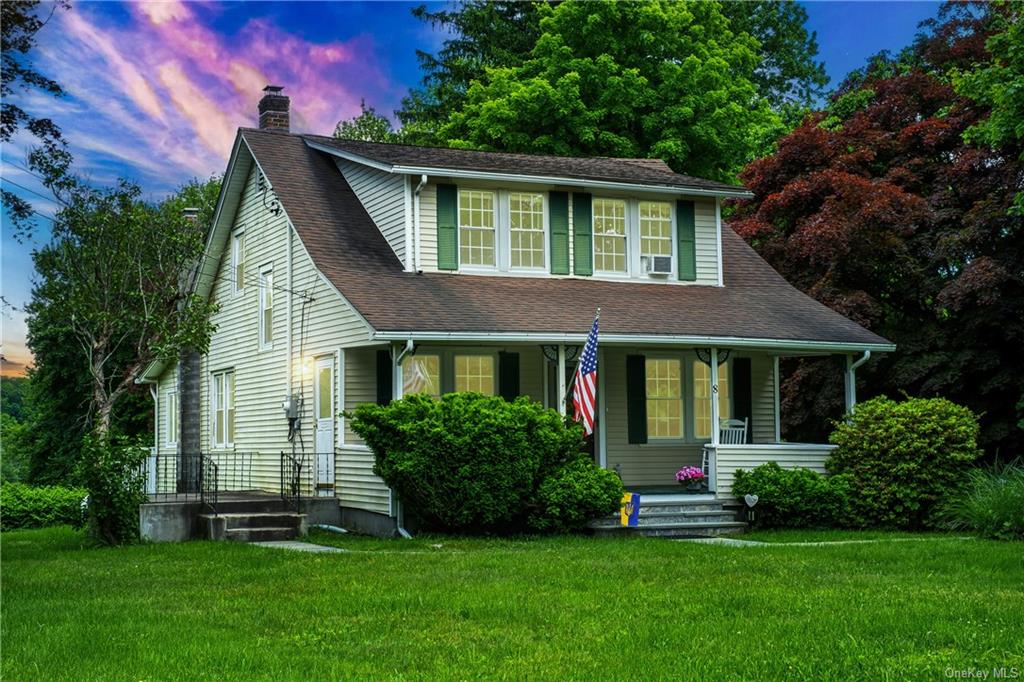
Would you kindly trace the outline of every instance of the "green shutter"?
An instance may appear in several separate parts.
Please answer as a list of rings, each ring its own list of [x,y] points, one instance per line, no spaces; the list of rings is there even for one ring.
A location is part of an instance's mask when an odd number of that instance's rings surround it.
[[[629,444],[642,444],[647,442],[646,385],[646,378],[645,357],[641,355],[627,355],[626,360],[626,384],[628,439]]]
[[[454,270],[458,268],[458,235],[457,231],[458,199],[457,185],[439,184],[437,188],[437,261],[439,269]]]
[[[499,352],[498,364],[499,386],[499,395],[506,400],[511,402],[517,398],[520,394],[520,358],[518,353],[510,352]]]
[[[678,262],[678,279],[686,281],[696,281],[695,227],[695,206],[693,201],[677,200]]]
[[[732,384],[733,418],[748,420],[747,437],[747,442],[752,443],[752,391],[751,358],[735,358],[732,362]],[[724,370],[728,365],[722,365],[720,371]]]
[[[551,191],[549,195],[549,218],[551,263],[550,268],[551,274],[565,275],[569,274],[569,235],[568,212],[568,196],[567,192]]]
[[[593,271],[592,218],[592,198],[590,194],[584,193],[573,193],[573,270],[575,275],[591,275]]]
[[[376,356],[377,400],[377,405],[386,405],[390,403],[393,397],[393,375],[391,353],[387,350],[378,350]]]

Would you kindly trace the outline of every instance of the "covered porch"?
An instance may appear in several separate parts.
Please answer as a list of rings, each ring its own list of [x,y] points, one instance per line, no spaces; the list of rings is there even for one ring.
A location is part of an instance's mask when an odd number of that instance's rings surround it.
[[[730,338],[728,346],[656,339],[603,337],[599,343],[597,415],[592,447],[596,463],[618,473],[627,489],[653,495],[683,495],[674,475],[683,466],[703,467],[708,479],[702,494],[730,498],[735,471],[774,461],[785,467],[804,467],[821,472],[833,447],[827,444],[782,442],[780,424],[779,359],[783,357],[844,355],[846,359],[846,406],[849,411],[856,402],[855,369],[870,357],[870,349],[781,342],[775,344]],[[525,394],[565,414],[571,413],[571,382],[582,343],[503,343],[478,339],[427,340],[391,344],[394,398],[416,390],[439,394],[453,390],[478,390],[508,397]],[[724,443],[718,425],[729,418],[746,424],[742,440]]]

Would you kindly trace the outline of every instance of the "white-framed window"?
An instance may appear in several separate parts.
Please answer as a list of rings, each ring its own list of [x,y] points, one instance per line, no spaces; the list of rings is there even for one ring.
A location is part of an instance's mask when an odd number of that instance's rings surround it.
[[[418,353],[415,355],[406,357],[402,362],[403,395],[422,393],[437,398],[441,397],[441,359],[439,355],[435,354]]]
[[[496,196],[495,191],[463,189],[459,188],[459,264],[471,267],[495,267],[497,263],[496,214]]]
[[[169,390],[165,392],[164,404],[165,416],[165,444],[169,446],[173,446],[177,444],[179,431],[179,415],[178,394],[176,390]]]
[[[259,344],[261,348],[271,347],[274,338],[273,315],[274,280],[272,267],[266,266],[260,270],[259,286]]]
[[[622,199],[594,198],[592,202],[594,266],[595,271],[609,273],[628,274],[626,201]]]
[[[540,193],[528,192],[510,192],[508,196],[509,211],[510,265],[512,269],[534,269],[541,270],[546,268],[545,250],[544,195]]]
[[[672,256],[673,252],[672,225],[672,207],[669,202],[657,201],[640,201],[638,206],[639,212],[640,252],[641,258],[653,256]]]
[[[684,435],[683,370],[681,359],[676,358],[664,358],[648,357],[645,362],[647,430],[649,439],[682,439]]]
[[[239,293],[243,291],[244,287],[245,265],[245,254],[244,247],[245,243],[243,230],[239,230],[232,236],[231,253],[231,273],[233,289],[234,293]]]
[[[710,439],[712,432],[710,396],[711,396],[711,367],[697,358],[692,365],[693,379],[694,437],[699,440]],[[718,388],[718,397],[719,419],[723,420],[731,418],[731,398],[728,363],[721,363],[719,367]]]
[[[230,370],[213,373],[211,377],[211,410],[212,422],[211,427],[213,447],[218,448],[232,447],[234,443],[235,403],[234,387],[235,381],[234,372]]]
[[[493,355],[454,355],[454,388],[455,392],[472,391],[488,395],[495,395],[495,359]]]

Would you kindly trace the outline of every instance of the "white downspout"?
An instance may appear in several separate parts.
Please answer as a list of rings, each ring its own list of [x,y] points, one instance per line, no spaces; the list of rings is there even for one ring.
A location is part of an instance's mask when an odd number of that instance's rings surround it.
[[[293,392],[293,367],[294,363],[292,342],[293,322],[293,302],[292,298],[293,284],[292,259],[293,249],[293,228],[289,220],[287,234],[287,243],[286,270],[287,289],[286,296],[287,303],[286,316],[286,353],[287,359],[286,386],[287,390],[286,395],[290,398]]]
[[[847,366],[845,376],[846,402],[846,413],[852,412],[856,404],[856,379],[855,375],[856,369],[865,363],[871,356],[871,350],[866,350],[858,360],[854,361],[852,355],[847,355],[846,360]]]
[[[413,238],[414,238],[413,221],[413,201],[411,180],[411,176],[404,176],[403,188],[404,196],[405,229],[404,234],[404,268],[406,272],[415,272]]]
[[[414,190],[414,205],[413,209],[414,217],[414,259],[413,270],[418,273],[422,271],[421,248],[421,223],[420,210],[421,206],[420,195],[422,190],[427,183],[429,177],[425,174],[421,174],[419,183]]]
[[[415,347],[413,339],[410,336],[401,352],[395,352],[396,348],[392,348],[393,365],[392,370],[392,395],[394,399],[399,399],[403,398],[404,386],[402,367],[402,363],[405,357],[414,351]],[[412,535],[404,528],[404,506],[400,500],[396,500],[396,530],[401,538],[407,539],[411,539]]]

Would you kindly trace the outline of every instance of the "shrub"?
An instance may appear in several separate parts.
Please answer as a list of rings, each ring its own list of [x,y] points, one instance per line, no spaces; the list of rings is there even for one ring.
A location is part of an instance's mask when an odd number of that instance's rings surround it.
[[[80,469],[81,477],[89,493],[87,519],[90,533],[102,543],[113,545],[135,542],[139,536],[139,506],[146,501],[144,473],[141,466],[147,455],[146,447],[131,444],[125,439],[115,439],[107,443],[100,442],[88,435],[84,441]]]
[[[524,396],[513,402],[474,393],[453,393],[436,400],[424,395],[412,395],[383,406],[368,404],[358,406],[352,416],[352,428],[375,453],[375,471],[426,523],[443,529],[460,532],[504,532],[522,528],[541,483],[561,465],[578,458],[583,443],[581,427],[567,424],[555,411],[546,409]]]
[[[910,529],[935,525],[935,512],[940,504],[961,494],[969,479],[967,467],[981,454],[977,444],[979,429],[977,417],[968,409],[941,398],[924,399],[916,398],[896,402],[883,396],[858,404],[847,422],[837,424],[830,441],[838,446],[827,463],[829,472],[850,474],[854,493],[851,498],[852,524],[859,527],[880,526]]]
[[[989,538],[1007,540],[1024,540],[1024,465],[1018,462],[1006,466],[972,470],[970,474],[970,484],[962,495],[948,501],[942,510],[941,517],[947,526],[955,530],[971,530]]]
[[[562,466],[542,482],[537,493],[536,508],[530,516],[529,524],[534,530],[563,532],[581,529],[590,519],[614,513],[619,509],[623,495],[623,485],[621,480],[614,472],[600,468],[587,458],[581,457]]]
[[[826,476],[806,468],[783,469],[777,462],[768,462],[749,471],[737,470],[733,486],[733,493],[741,498],[749,494],[758,496],[754,524],[759,527],[796,528],[825,528],[845,525],[849,511],[849,499],[850,483],[846,476]]]
[[[20,528],[36,528],[66,524],[78,527],[82,525],[83,516],[82,503],[87,494],[84,489],[55,486],[34,486],[13,482],[5,482],[0,488],[0,528],[5,531]]]

